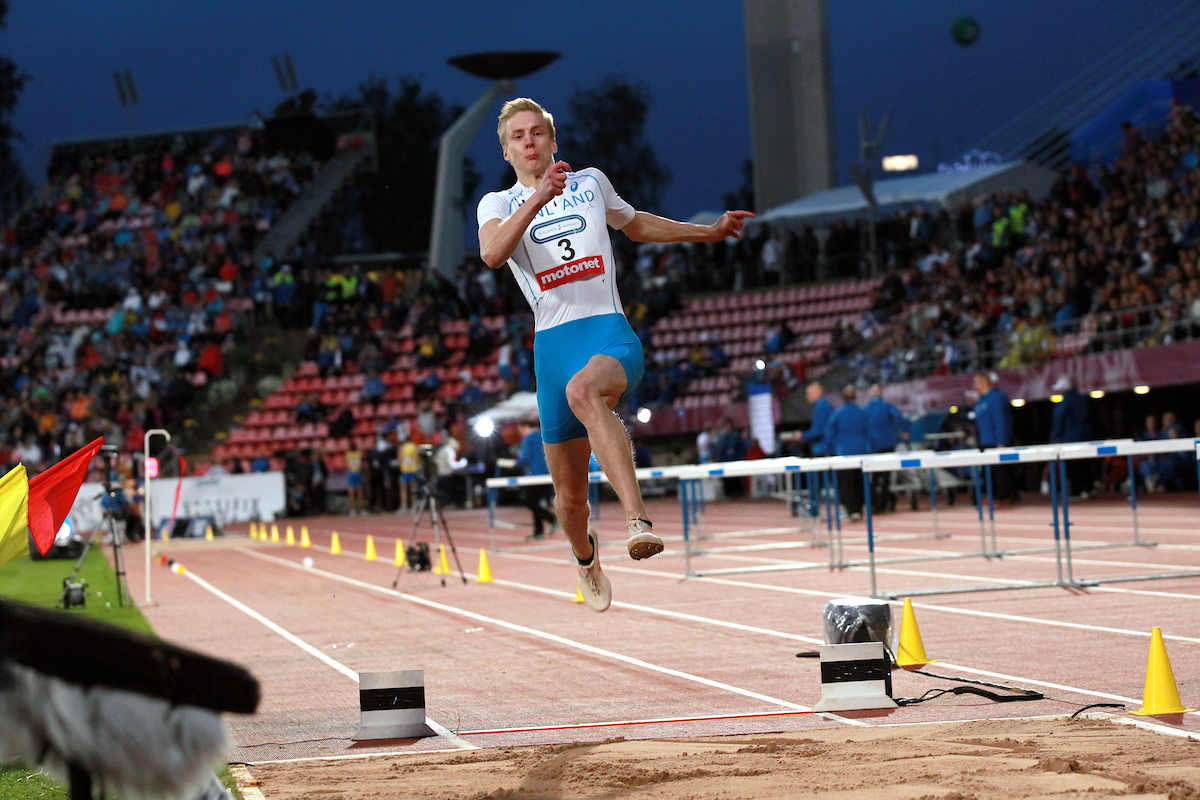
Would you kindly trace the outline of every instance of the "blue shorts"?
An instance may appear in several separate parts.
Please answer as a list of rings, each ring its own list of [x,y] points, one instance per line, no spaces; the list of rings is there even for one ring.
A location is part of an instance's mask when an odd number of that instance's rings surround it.
[[[347,488],[356,489],[362,488],[363,484],[362,476],[362,472],[347,472]]]
[[[417,472],[402,472],[400,477],[402,483],[417,483],[418,474]]]
[[[586,429],[571,411],[566,398],[566,384],[596,355],[606,355],[617,359],[624,369],[628,382],[620,401],[625,400],[637,387],[643,376],[644,358],[642,345],[623,314],[606,314],[571,321],[536,333],[534,341],[535,372],[537,379],[537,395],[542,438],[545,443],[559,443],[588,436]]]

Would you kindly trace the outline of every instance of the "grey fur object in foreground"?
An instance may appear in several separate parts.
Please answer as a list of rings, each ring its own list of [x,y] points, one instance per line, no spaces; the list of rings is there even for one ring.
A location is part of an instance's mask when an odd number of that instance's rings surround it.
[[[88,772],[106,791],[116,791],[123,800],[191,800],[212,795],[213,770],[223,763],[231,743],[219,713],[103,686],[82,688],[0,658],[0,760],[20,758],[28,765],[41,767],[63,783],[68,783],[68,764],[74,764]]]

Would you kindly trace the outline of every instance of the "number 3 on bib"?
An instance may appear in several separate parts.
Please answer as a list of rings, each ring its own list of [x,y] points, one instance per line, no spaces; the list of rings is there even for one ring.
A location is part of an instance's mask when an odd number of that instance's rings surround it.
[[[566,262],[572,260],[575,256],[575,252],[572,248],[571,243],[569,239],[564,238],[558,241],[558,246],[564,248],[564,252],[561,256],[562,261]]]

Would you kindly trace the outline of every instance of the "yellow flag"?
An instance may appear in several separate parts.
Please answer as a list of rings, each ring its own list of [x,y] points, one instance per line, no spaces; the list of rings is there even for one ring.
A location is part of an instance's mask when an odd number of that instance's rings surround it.
[[[20,464],[0,479],[0,564],[29,553],[28,516],[28,486],[26,468]]]

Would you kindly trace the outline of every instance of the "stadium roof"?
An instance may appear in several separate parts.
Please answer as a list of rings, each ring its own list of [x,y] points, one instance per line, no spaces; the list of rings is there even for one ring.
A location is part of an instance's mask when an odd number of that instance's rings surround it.
[[[923,174],[875,181],[874,188],[880,212],[885,213],[910,206],[953,206],[996,191],[1027,189],[1036,200],[1042,198],[1053,184],[1055,173],[1032,162],[1019,161],[981,167],[961,172]],[[764,212],[757,217],[756,223],[783,222],[823,225],[838,219],[855,219],[866,215],[869,206],[856,184],[816,192]]]

